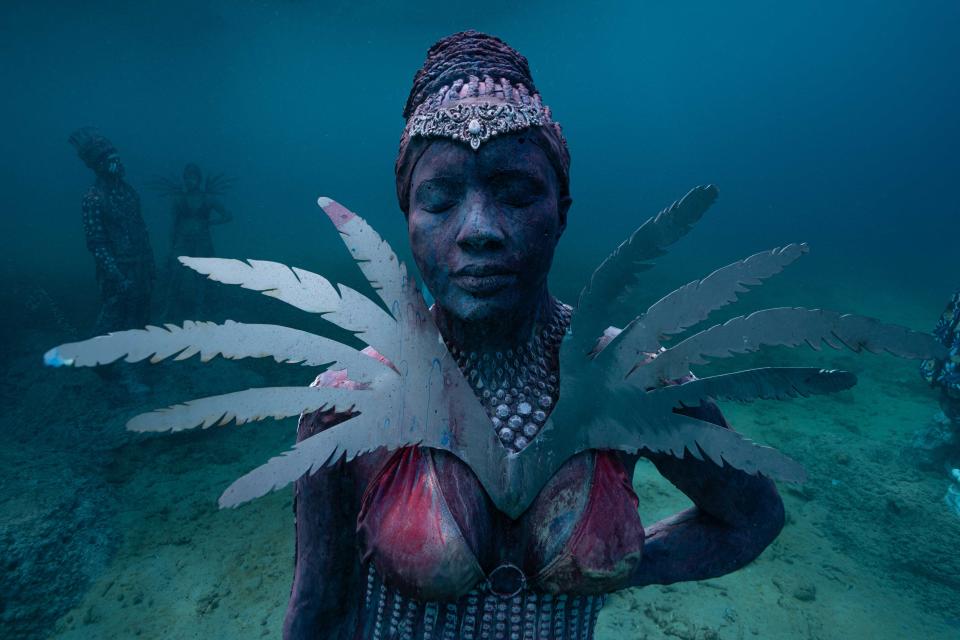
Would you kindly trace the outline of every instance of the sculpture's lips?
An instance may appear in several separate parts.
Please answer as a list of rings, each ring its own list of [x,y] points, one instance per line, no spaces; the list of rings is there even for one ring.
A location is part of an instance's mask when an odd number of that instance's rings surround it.
[[[483,296],[492,295],[503,289],[508,287],[516,282],[516,273],[500,265],[468,265],[454,272],[453,279],[459,287],[473,294]]]

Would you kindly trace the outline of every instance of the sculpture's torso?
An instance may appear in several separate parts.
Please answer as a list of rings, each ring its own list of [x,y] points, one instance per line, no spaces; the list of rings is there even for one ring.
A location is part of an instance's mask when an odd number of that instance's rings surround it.
[[[176,202],[174,206],[173,252],[177,255],[204,256],[213,256],[213,248],[210,227],[210,221],[213,204],[203,192],[190,192],[182,195]]]
[[[152,259],[147,229],[141,213],[139,197],[131,186],[121,181],[117,185],[105,186],[99,182],[90,188],[84,198],[84,210],[100,212],[95,224],[102,225],[102,234],[112,255],[119,265],[141,263]]]
[[[451,454],[408,447],[392,455],[365,491],[357,529],[366,583],[355,638],[371,639],[456,638],[564,638],[568,640],[589,639],[605,593],[626,587],[641,557],[644,534],[627,470],[619,454],[587,452],[570,459],[549,482],[530,508],[515,522],[494,509],[471,471]]]
[[[638,500],[631,487],[633,458],[614,452],[584,452],[569,459],[547,483],[526,511],[514,520],[495,508],[472,470],[452,453],[408,446],[397,451],[364,456],[351,463],[362,493],[356,525],[362,587],[353,638],[365,640],[563,638],[567,640],[590,639],[605,594],[628,586],[642,555],[644,532],[637,512]],[[527,345],[501,353],[475,355],[448,345],[488,414],[490,425],[507,449],[515,452],[535,437],[557,401],[559,350],[569,319],[569,308],[558,303],[549,321]],[[324,373],[316,383],[325,386],[350,385],[344,374]],[[310,436],[322,421],[302,420],[299,440]]]

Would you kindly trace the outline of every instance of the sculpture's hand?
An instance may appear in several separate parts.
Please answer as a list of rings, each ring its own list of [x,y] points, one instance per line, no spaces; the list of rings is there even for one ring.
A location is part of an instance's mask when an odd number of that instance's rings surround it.
[[[667,453],[645,454],[665,478],[691,499],[695,506],[656,523],[647,529],[643,558],[632,580],[633,585],[663,584],[716,577],[737,570],[755,559],[778,535],[784,524],[784,510],[782,501],[773,482],[766,478],[746,473],[731,466],[719,466],[709,461],[688,458],[680,459]],[[729,428],[716,405],[711,402],[684,410],[686,415]]]

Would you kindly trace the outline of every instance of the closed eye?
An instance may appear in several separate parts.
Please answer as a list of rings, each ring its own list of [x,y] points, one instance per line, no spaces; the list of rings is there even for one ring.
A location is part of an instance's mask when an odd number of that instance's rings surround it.
[[[423,181],[418,187],[415,194],[415,206],[431,213],[441,213],[451,208],[461,201],[464,195],[465,188],[461,181],[440,177]]]
[[[498,201],[509,206],[519,208],[528,207],[540,200],[547,192],[547,185],[537,176],[524,171],[510,170],[496,173],[489,179],[494,194]]]

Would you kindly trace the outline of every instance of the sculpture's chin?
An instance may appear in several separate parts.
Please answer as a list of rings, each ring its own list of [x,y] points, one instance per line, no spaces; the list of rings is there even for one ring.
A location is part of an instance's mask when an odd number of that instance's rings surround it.
[[[517,329],[534,311],[533,305],[538,296],[529,292],[527,287],[517,285],[512,279],[508,286],[498,286],[485,282],[479,283],[485,286],[462,287],[452,282],[437,292],[436,303],[444,316],[450,320],[471,326],[471,330],[479,330],[484,333],[489,333],[491,338],[498,336],[502,337],[513,329]],[[469,282],[471,286],[477,283]]]
[[[453,299],[441,301],[440,304],[448,315],[462,322],[479,324],[496,322],[498,318],[509,312],[510,306],[505,304],[495,296],[476,296],[465,293],[453,297]]]

